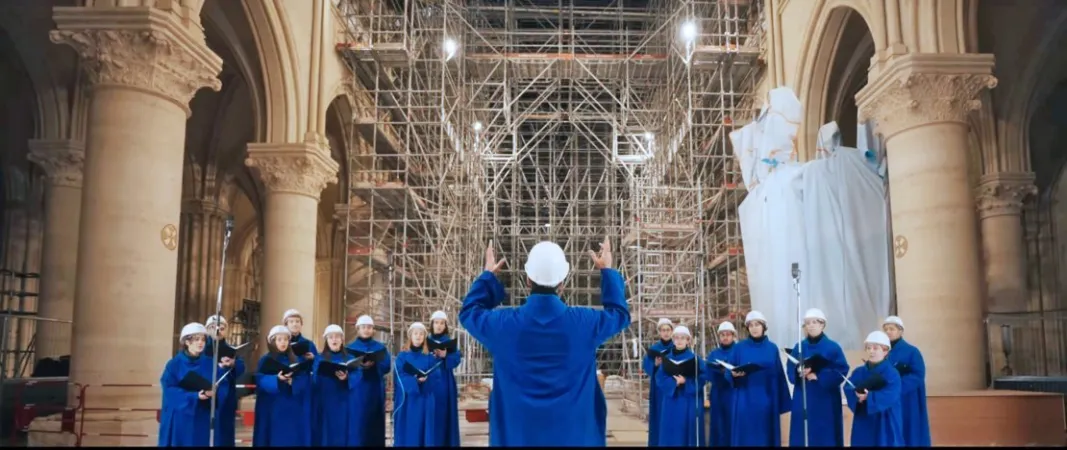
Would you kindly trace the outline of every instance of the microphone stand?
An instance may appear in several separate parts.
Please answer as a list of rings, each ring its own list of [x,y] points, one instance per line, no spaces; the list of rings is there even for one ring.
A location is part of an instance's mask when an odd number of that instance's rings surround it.
[[[222,259],[220,271],[220,275],[215,312],[216,326],[213,336],[213,352],[212,389],[216,392],[211,396],[210,405],[210,410],[209,447],[215,447],[215,425],[217,418],[216,410],[217,402],[217,389],[219,365],[219,336],[218,329],[221,324],[221,311],[222,303],[223,283],[225,271],[225,259],[233,228],[233,222],[232,218],[227,218],[225,226],[225,233],[222,252]]]
[[[793,285],[797,301],[797,314],[800,325],[798,332],[798,358],[802,365],[804,361],[803,350],[804,333],[803,320],[801,306],[799,285],[800,271],[798,263],[792,263],[792,275]],[[801,382],[803,415],[804,435],[804,446],[809,447],[809,427],[806,388],[807,381],[806,377],[800,376]],[[802,370],[803,366],[798,366],[798,370]]]

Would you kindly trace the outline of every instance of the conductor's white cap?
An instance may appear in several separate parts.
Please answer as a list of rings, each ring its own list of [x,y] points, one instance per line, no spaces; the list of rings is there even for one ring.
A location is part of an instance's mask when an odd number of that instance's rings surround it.
[[[727,331],[732,333],[737,334],[736,330],[732,323],[727,321],[723,321],[717,328],[717,333],[721,333]]]
[[[282,321],[283,325],[288,318],[293,317],[300,317],[302,320],[302,316],[298,310],[294,309],[290,309],[286,311],[285,310]]]
[[[435,320],[443,320],[447,322],[447,316],[445,312],[440,310],[434,312],[431,316],[431,322]]]
[[[180,334],[179,341],[183,340],[187,337],[192,336],[198,334],[206,334],[207,332],[205,326],[199,323],[194,322],[188,324],[183,327]]]
[[[690,337],[692,337],[689,328],[683,325],[678,325],[680,326],[675,327],[673,331],[673,335],[684,335]]]
[[[332,333],[338,333],[344,336],[344,330],[339,326],[335,324],[331,324],[326,327],[324,331],[323,336],[325,338]]]
[[[745,322],[746,325],[753,321],[759,321],[765,323],[766,325],[767,321],[765,317],[760,311],[753,310],[746,315]]]
[[[805,312],[804,316],[804,320],[813,319],[821,320],[825,323],[827,320],[825,315],[821,309],[815,308],[810,308]]]
[[[424,324],[420,322],[414,322],[409,326],[408,330],[409,334],[415,330],[417,329],[421,330],[425,333],[427,330]]]
[[[214,326],[218,326],[220,323],[224,325],[228,323],[225,318],[219,315],[212,315],[207,319],[205,323],[205,327]]]
[[[657,329],[665,325],[672,326],[673,328],[673,324],[671,320],[666,318],[660,318],[657,323]]]
[[[279,325],[272,327],[267,338],[269,342],[276,336],[282,334],[289,336],[291,336],[291,334],[287,327]]]
[[[373,326],[374,322],[372,317],[368,315],[362,315],[357,319],[356,326],[361,326],[366,325]]]
[[[882,345],[888,348],[891,347],[890,337],[883,331],[873,331],[866,337],[865,343],[877,344]]]
[[[554,287],[562,283],[569,273],[570,268],[562,248],[553,242],[543,240],[531,249],[524,267],[527,276],[538,285],[548,287]]]
[[[883,321],[883,325],[888,324],[894,324],[898,326],[902,329],[904,329],[904,325],[902,320],[900,317],[896,316],[889,316]]]

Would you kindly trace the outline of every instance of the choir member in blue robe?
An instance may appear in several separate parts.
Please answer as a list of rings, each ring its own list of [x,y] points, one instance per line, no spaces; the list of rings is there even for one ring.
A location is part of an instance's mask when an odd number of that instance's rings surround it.
[[[189,372],[195,372],[207,380],[211,380],[212,361],[204,357],[203,352],[206,341],[206,329],[201,323],[191,323],[184,326],[180,334],[179,340],[181,344],[179,353],[166,364],[160,382],[163,391],[158,440],[159,447],[183,446],[208,446],[210,441],[210,397],[215,394],[209,390],[190,391],[180,387],[180,383]]]
[[[825,335],[826,316],[819,308],[811,308],[804,315],[804,327],[807,338],[793,347],[791,356],[787,362],[786,372],[790,383],[794,386],[790,422],[790,447],[814,446],[821,447],[844,447],[843,417],[841,387],[849,368],[847,360],[840,346]],[[813,369],[793,362],[801,357],[805,359],[824,360],[828,362]],[[806,442],[804,418],[805,399],[808,421]]]
[[[280,372],[276,374],[265,374],[257,370],[256,384],[255,422],[253,432],[253,447],[301,446],[311,446],[311,412],[308,408],[311,402],[307,399],[311,394],[311,376],[305,371],[287,374]],[[287,365],[299,362],[299,357],[291,352],[290,340],[290,332],[285,326],[279,325],[272,328],[267,336],[268,352],[258,361],[257,368],[263,366],[266,360],[271,359]]]
[[[726,379],[734,388],[733,406],[731,414],[733,419],[730,434],[731,446],[748,446],[781,447],[781,430],[780,415],[789,411],[791,403],[790,393],[782,366],[779,347],[766,336],[767,322],[765,316],[758,311],[751,311],[746,317],[746,326],[750,337],[736,344],[729,363],[735,368],[751,364],[759,368],[749,372],[734,369]]]
[[[436,381],[432,386],[434,393],[435,403],[434,421],[436,425],[434,429],[435,434],[431,445],[441,447],[460,447],[458,397],[458,386],[455,378],[454,371],[462,361],[462,355],[457,347],[453,353],[442,349],[432,350],[431,354],[439,361],[444,362],[438,370],[441,376],[432,378]],[[430,342],[444,344],[452,341],[449,335],[448,320],[445,311],[435,311],[431,316],[431,322],[432,333],[429,338]]]
[[[673,332],[673,346],[668,354],[664,357],[673,363],[682,363],[693,359],[695,372],[672,376],[662,369],[656,372],[654,387],[658,392],[658,398],[660,402],[658,446],[671,447],[703,447],[705,443],[704,427],[703,384],[706,379],[706,373],[703,369],[703,363],[688,346],[692,335],[686,326],[677,326]]]
[[[474,282],[465,298],[459,317],[462,326],[489,351],[493,359],[493,387],[489,400],[490,446],[606,446],[607,403],[596,377],[596,349],[631,323],[625,295],[625,283],[619,272],[611,268],[612,255],[606,238],[599,254],[590,251],[595,266],[600,272],[602,310],[567,306],[560,297],[562,284],[571,270],[562,249],[552,242],[540,242],[531,249],[524,269],[532,292],[523,306],[515,308],[495,309],[506,297],[504,286],[495,276],[505,262],[496,260],[491,241],[486,251],[486,269]]]
[[[931,447],[931,440],[926,400],[925,375],[925,364],[922,354],[918,348],[903,339],[904,324],[901,318],[897,316],[890,316],[883,322],[883,331],[890,337],[891,345],[888,360],[900,373],[902,382],[901,395],[901,410],[905,445],[909,447]]]
[[[849,408],[854,412],[851,436],[851,447],[905,447],[903,432],[903,420],[901,414],[901,379],[899,373],[888,360],[891,344],[889,336],[881,331],[874,331],[868,335],[864,345],[869,359],[862,365],[854,369],[845,388],[845,395]],[[871,377],[882,380],[882,385],[865,389],[864,382],[870,382]]]
[[[710,408],[710,427],[708,441],[711,447],[728,447],[731,441],[730,434],[732,426],[732,414],[734,389],[731,382],[732,375],[722,367],[711,363],[716,360],[731,361],[738,333],[731,322],[722,322],[717,328],[718,348],[710,352],[707,358],[708,377],[711,383],[709,404]]]
[[[295,309],[289,309],[284,314],[282,324],[289,330],[291,337],[290,346],[303,343],[307,344],[309,349],[306,353],[299,355],[300,361],[313,359],[320,354],[315,344],[312,340],[308,339],[301,334],[303,322],[301,313]]]
[[[660,403],[657,399],[658,390],[654,388],[656,373],[662,362],[662,356],[654,356],[646,352],[642,364],[643,370],[650,379],[648,425],[648,446],[657,446],[659,429],[659,409]],[[673,322],[666,318],[660,318],[657,324],[657,330],[660,338],[648,348],[656,353],[662,354],[670,351],[674,347],[671,338],[674,328]]]
[[[434,445],[436,423],[434,385],[442,382],[438,379],[442,376],[441,368],[446,361],[438,359],[428,351],[428,346],[426,342],[427,330],[421,322],[414,322],[408,329],[409,339],[406,346],[397,354],[395,371],[395,405],[393,413],[394,438],[393,447],[425,447]],[[414,373],[408,370],[408,364]]]
[[[379,362],[367,360],[362,363],[357,371],[350,374],[356,377],[357,384],[355,385],[357,404],[353,411],[353,416],[350,420],[350,426],[361,439],[360,446],[369,447],[384,447],[386,442],[385,422],[385,377],[391,370],[391,356],[383,344],[373,338],[375,332],[373,319],[368,315],[362,315],[357,320],[357,338],[348,344],[347,348],[350,352],[367,353],[384,352],[384,358]]]
[[[320,364],[324,361],[340,364],[345,364],[354,359],[348,352],[344,345],[344,330],[339,326],[331,323],[324,331],[323,336],[325,341],[323,351],[316,359],[314,365],[312,412],[312,442],[313,446],[332,447],[350,447],[359,445],[361,438],[356,432],[356,428],[350,426],[355,410],[359,405],[357,385],[359,379],[347,370],[335,370],[329,373],[320,370]]]
[[[245,373],[245,362],[240,358],[220,357],[217,376],[224,381],[218,384],[219,397],[215,400],[218,404],[216,411],[214,446],[219,447],[235,447],[236,441],[236,413],[239,399],[237,393],[237,380]],[[209,335],[204,352],[205,356],[213,360],[215,341],[211,336],[218,336],[218,345],[229,345],[226,341],[226,335],[228,327],[225,317],[213,315],[204,323]]]

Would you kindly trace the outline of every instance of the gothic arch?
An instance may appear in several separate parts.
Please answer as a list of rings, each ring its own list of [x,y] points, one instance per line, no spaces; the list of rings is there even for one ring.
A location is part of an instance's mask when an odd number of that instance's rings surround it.
[[[259,54],[265,91],[266,119],[264,131],[261,135],[263,142],[285,143],[302,141],[302,137],[299,132],[299,124],[305,123],[299,101],[297,81],[298,69],[298,59],[291,27],[284,11],[284,7],[281,0],[243,0],[242,5],[248,17]]]
[[[1032,155],[1030,131],[1033,127],[1031,123],[1036,113],[1067,75],[1067,58],[1045,58],[1040,55],[1055,55],[1059,53],[1056,49],[1062,49],[1063,43],[1067,41],[1067,9],[1060,9],[1054,21],[1054,31],[1045,34],[1038,45],[1034,54],[1039,56],[1030,59],[1030,63],[1023,69],[1023,77],[1013,86],[1012,93],[1007,96],[1008,104],[1004,111],[1004,117],[1015,117],[1022,118],[1023,122],[1019,127],[1002,127],[1002,134],[999,147],[1000,152],[1011,152],[1001,157],[1019,158],[1024,170],[1030,170]]]

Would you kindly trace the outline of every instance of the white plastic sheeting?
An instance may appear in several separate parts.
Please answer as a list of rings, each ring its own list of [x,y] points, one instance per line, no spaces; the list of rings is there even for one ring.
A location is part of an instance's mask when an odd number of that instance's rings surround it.
[[[815,306],[829,315],[827,333],[846,349],[862,349],[862,339],[888,313],[890,296],[888,232],[880,149],[864,151],[838,145],[837,124],[827,124],[820,131],[819,159],[803,164],[796,162],[795,141],[802,112],[801,104],[789,88],[777,88],[768,93],[769,100],[757,120],[730,135],[748,193],[739,210],[740,221],[752,307],[764,313],[769,321],[769,337],[781,346],[791,346],[797,341],[800,323],[797,312]],[[795,261],[801,268],[800,302],[798,306],[791,276],[791,266]],[[860,142],[874,142],[868,128],[860,127]]]

